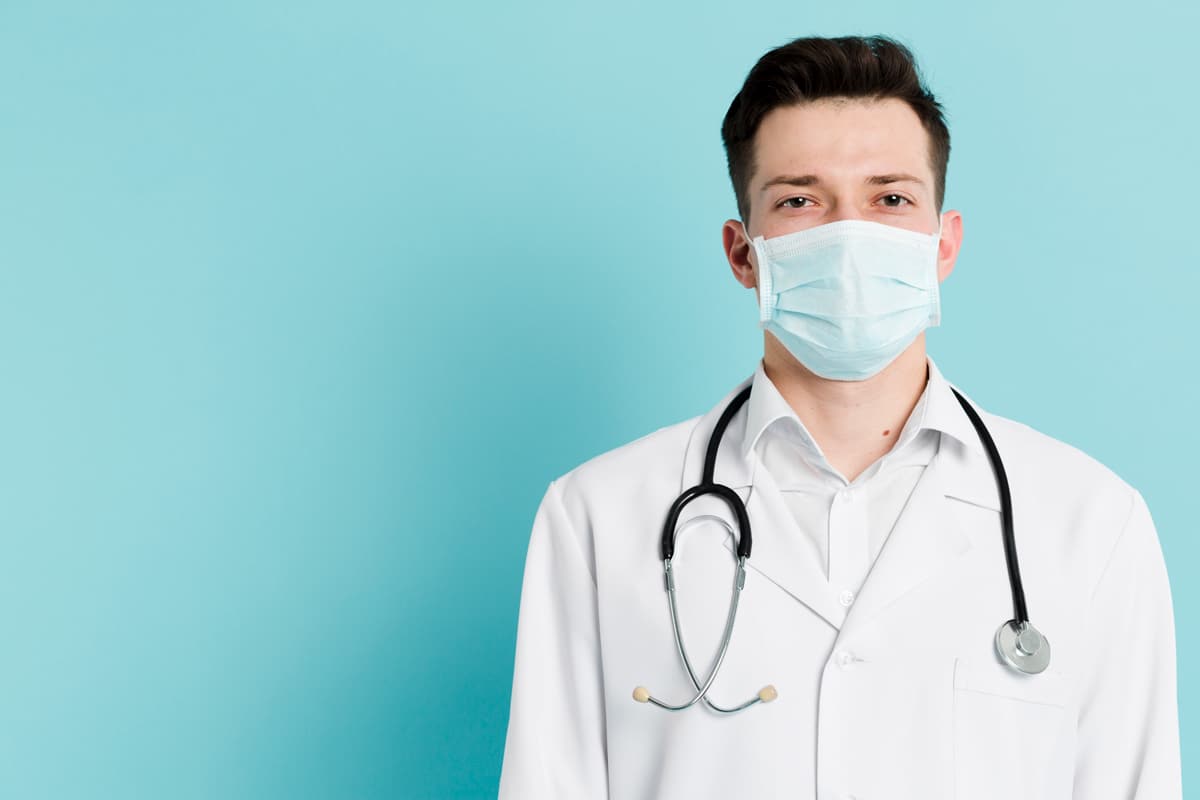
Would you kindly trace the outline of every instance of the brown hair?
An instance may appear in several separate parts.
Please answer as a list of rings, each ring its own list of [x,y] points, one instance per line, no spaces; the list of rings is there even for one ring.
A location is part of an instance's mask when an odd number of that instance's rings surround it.
[[[774,108],[836,97],[883,99],[894,98],[904,101],[914,110],[929,135],[929,158],[935,184],[935,205],[941,212],[950,147],[949,133],[940,104],[922,83],[913,54],[906,46],[886,36],[852,36],[833,38],[809,37],[796,39],[764,54],[754,65],[727,112],[720,128],[741,220],[747,221],[750,209],[748,182],[755,168],[753,142],[762,119]]]

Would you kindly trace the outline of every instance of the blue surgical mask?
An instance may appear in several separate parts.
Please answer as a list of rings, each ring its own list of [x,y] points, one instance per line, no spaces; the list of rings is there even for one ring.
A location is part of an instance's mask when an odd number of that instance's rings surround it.
[[[842,220],[768,239],[758,235],[752,241],[758,264],[760,326],[774,335],[802,365],[821,377],[840,380],[862,380],[877,374],[903,352],[923,330],[940,323],[940,296],[936,261],[941,230],[933,234],[919,233],[885,224],[863,220]]]

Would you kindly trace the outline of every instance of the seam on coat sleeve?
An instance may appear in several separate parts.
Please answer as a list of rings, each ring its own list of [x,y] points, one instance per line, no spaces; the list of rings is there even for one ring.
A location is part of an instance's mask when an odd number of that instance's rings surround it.
[[[603,774],[605,781],[604,796],[609,798],[608,774],[607,708],[605,699],[603,658],[600,651],[599,602],[596,577],[593,567],[594,558],[589,558],[563,501],[560,479],[551,480],[550,487],[563,517],[569,536],[575,544],[575,551],[592,580],[595,603],[594,610],[597,616],[593,621],[595,625],[598,689],[600,693],[598,708],[601,731],[600,739],[602,748],[601,756],[604,766]],[[543,761],[543,769],[548,773],[549,769]]]
[[[562,490],[558,479],[553,479],[550,485],[554,498],[565,522],[569,533],[569,537],[574,543],[576,552],[590,576],[594,587],[598,586],[594,565],[594,553],[591,559],[586,549],[580,539],[578,533],[562,498]]]
[[[1140,493],[1131,487],[1129,508],[1120,532],[1114,540],[1104,565],[1098,574],[1089,592],[1089,605],[1094,603],[1096,594],[1112,564],[1117,550],[1129,530],[1134,511],[1140,499]]]
[[[549,502],[546,506],[546,533],[548,537],[543,544],[552,551],[563,552],[556,547],[555,539],[559,537],[560,527],[566,527],[560,534],[574,540],[574,546],[568,545],[562,549],[574,549],[584,568],[590,574],[585,552],[562,499],[559,479],[550,480],[545,496]],[[603,796],[608,797],[607,779],[608,751],[606,733],[606,711],[604,707],[603,680],[603,662],[597,662],[597,671],[599,698],[598,711],[601,734],[604,787]],[[534,755],[540,774],[540,787],[548,792],[559,787],[559,773],[548,760],[545,748],[537,747]],[[545,714],[550,710],[546,705],[538,703],[533,712],[537,719],[536,729],[540,733],[552,727],[545,721]],[[597,646],[599,647],[598,619],[594,619]],[[554,519],[561,515],[561,526]],[[514,685],[519,678],[514,671]],[[553,562],[549,568],[555,569]],[[508,745],[506,739],[506,756]]]

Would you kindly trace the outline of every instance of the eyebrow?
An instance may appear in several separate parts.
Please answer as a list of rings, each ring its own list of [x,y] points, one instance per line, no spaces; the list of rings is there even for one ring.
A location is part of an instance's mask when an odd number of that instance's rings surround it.
[[[808,186],[819,184],[820,180],[815,174],[798,175],[783,175],[773,178],[762,185],[759,191],[763,191],[775,185]],[[905,173],[890,173],[879,175],[869,176],[864,182],[869,185],[884,185],[902,182],[911,182],[924,186],[924,181],[913,175]]]

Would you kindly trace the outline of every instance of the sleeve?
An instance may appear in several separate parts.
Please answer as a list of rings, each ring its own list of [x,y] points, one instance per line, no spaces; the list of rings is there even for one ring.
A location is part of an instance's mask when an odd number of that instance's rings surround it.
[[[499,787],[499,800],[583,799],[608,797],[605,726],[596,587],[591,559],[567,516],[557,481],[551,482],[537,510],[527,552],[519,612],[511,705]]]
[[[1169,800],[1182,798],[1176,679],[1176,654],[1173,609],[1166,567],[1157,533],[1143,497],[1135,489],[1129,517],[1094,588],[1088,622],[1088,665],[1081,696],[1073,796],[1078,800]]]

